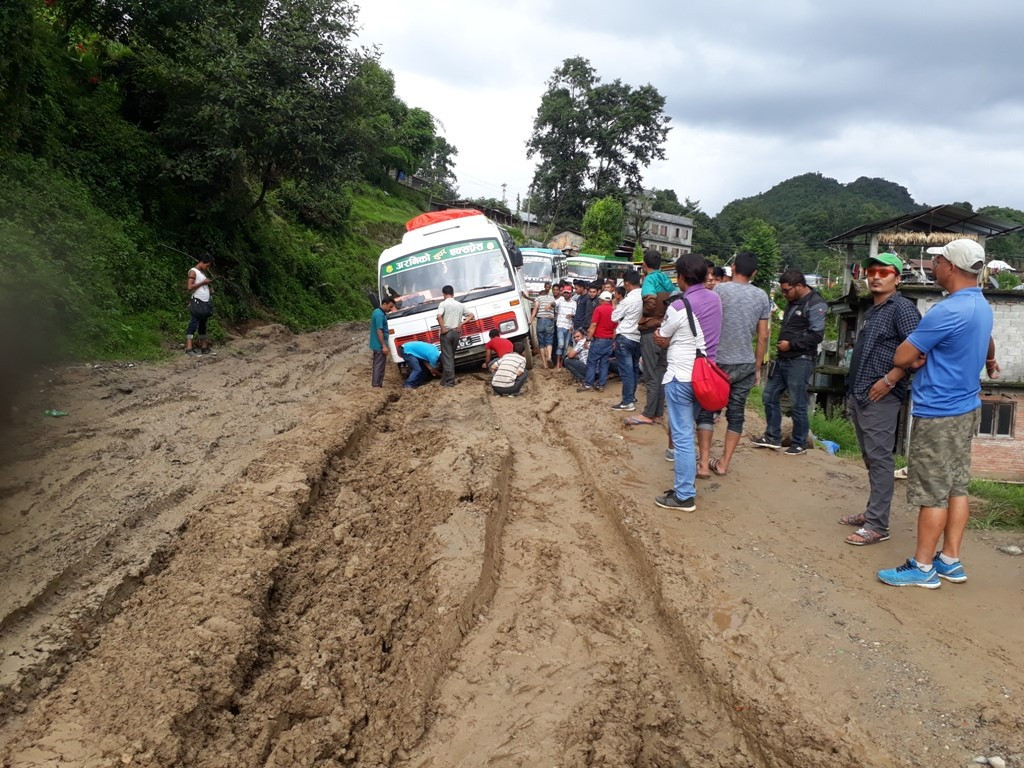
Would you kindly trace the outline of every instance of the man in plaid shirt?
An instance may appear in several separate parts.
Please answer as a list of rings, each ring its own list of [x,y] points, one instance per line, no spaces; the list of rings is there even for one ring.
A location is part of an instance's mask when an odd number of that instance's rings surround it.
[[[864,513],[842,516],[839,523],[857,527],[855,532],[846,537],[846,542],[859,547],[889,540],[889,517],[894,488],[894,470],[893,451],[898,415],[908,391],[906,370],[893,366],[893,356],[897,348],[918,325],[921,316],[914,304],[897,291],[903,267],[902,261],[893,253],[883,253],[863,261],[868,286],[874,302],[858,331],[847,378],[848,394],[848,410],[852,417],[865,464],[869,474],[870,491]]]

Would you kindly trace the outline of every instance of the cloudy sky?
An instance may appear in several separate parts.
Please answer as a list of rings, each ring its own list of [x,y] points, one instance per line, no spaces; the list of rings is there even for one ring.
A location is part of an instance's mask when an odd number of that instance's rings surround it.
[[[805,0],[688,2],[677,0],[451,0],[442,4],[408,0],[361,0],[361,42],[379,46],[382,65],[394,72],[398,97],[433,114],[459,152],[456,170],[461,195],[502,198],[514,209],[517,194],[526,195],[535,164],[525,156],[525,147],[546,82],[565,58],[587,57],[603,81],[618,79],[635,87],[650,82],[665,97],[672,128],[666,145],[667,159],[646,169],[645,184],[695,199],[712,215],[733,199],[757,194],[790,177],[813,170],[846,183],[860,176],[882,177],[906,186],[917,202],[933,205],[958,201],[1024,208],[1024,49],[1019,40],[1024,24],[1024,3],[950,0]]]

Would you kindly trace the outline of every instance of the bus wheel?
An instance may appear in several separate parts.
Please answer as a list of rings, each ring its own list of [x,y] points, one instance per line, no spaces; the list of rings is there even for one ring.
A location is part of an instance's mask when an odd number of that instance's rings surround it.
[[[533,370],[533,358],[532,345],[529,338],[527,336],[526,340],[524,352],[524,357],[526,361],[526,370]]]

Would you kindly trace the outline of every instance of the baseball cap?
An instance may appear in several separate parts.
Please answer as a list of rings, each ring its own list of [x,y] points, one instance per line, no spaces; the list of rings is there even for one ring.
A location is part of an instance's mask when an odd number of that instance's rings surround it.
[[[955,266],[967,272],[977,274],[985,266],[985,252],[983,247],[974,240],[966,239],[956,239],[940,247],[932,247],[927,249],[927,254],[941,255]]]
[[[902,261],[896,254],[889,252],[884,252],[868,258],[863,261],[861,266],[865,269],[873,264],[880,264],[893,267],[897,272],[897,274],[901,274],[904,266]]]
[[[573,289],[569,286],[564,286],[562,289],[562,293],[572,293]]]
[[[606,301],[611,301],[613,297],[611,292],[607,291],[602,291],[599,295],[599,299]]]

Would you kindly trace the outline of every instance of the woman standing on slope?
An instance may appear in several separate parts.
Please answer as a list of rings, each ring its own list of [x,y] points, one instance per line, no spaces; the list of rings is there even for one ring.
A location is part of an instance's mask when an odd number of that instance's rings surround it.
[[[188,271],[187,288],[191,296],[189,304],[190,319],[187,329],[185,351],[188,355],[210,354],[209,342],[207,336],[207,324],[212,312],[211,290],[210,285],[213,279],[204,272],[210,268],[212,261],[211,257],[204,255],[198,259],[196,265]],[[199,348],[195,349],[193,345],[193,339],[197,331]]]

